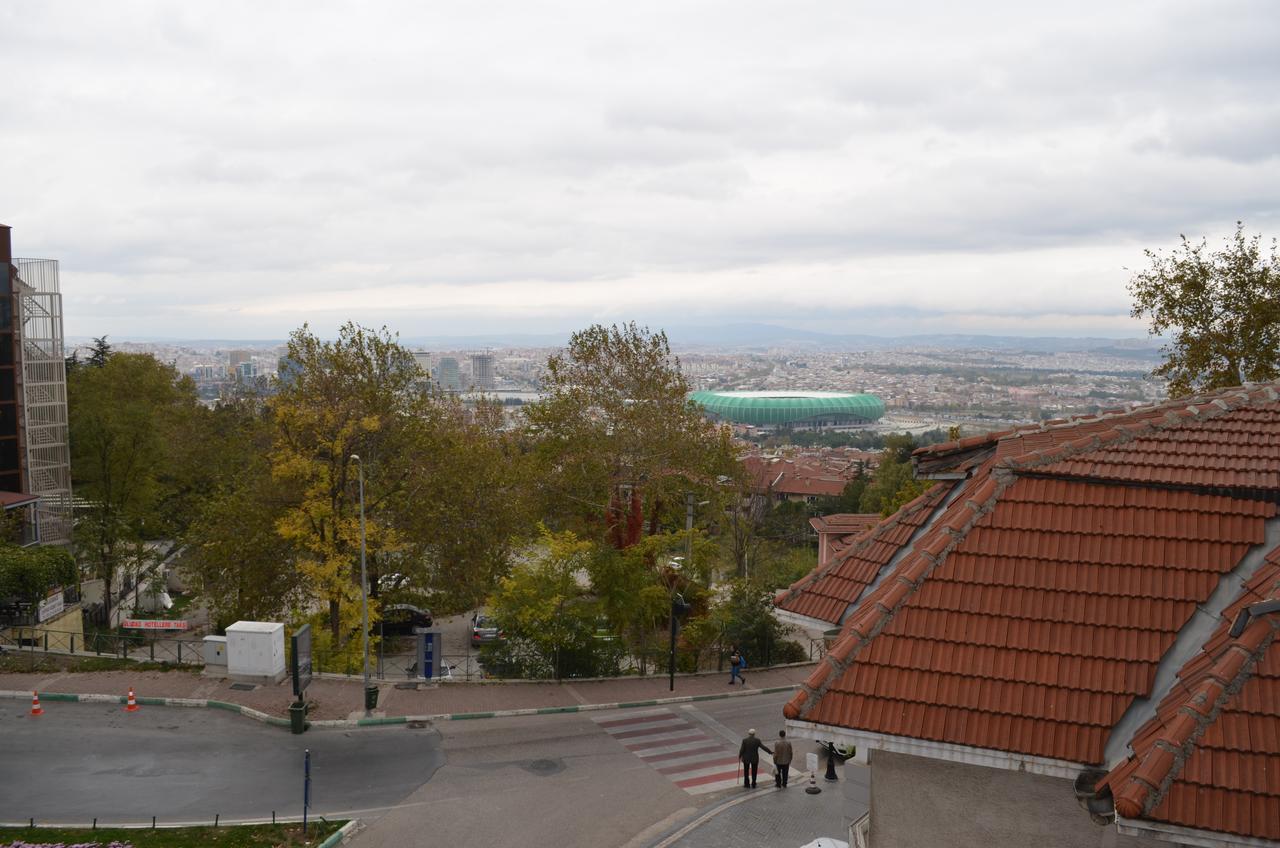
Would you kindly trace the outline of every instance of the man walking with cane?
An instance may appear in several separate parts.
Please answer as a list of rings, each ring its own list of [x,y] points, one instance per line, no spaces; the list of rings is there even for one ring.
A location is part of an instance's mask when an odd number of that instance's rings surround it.
[[[759,751],[762,749],[772,755],[773,751],[766,746],[757,738],[755,729],[750,729],[740,745],[739,759],[742,764],[742,772],[744,783],[744,788],[755,788],[759,763]]]

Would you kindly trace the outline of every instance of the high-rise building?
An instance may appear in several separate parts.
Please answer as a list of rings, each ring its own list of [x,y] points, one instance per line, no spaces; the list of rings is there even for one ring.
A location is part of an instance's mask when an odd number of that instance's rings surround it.
[[[455,357],[442,357],[439,361],[436,376],[436,381],[441,390],[455,393],[461,391],[461,380],[459,363]]]
[[[482,353],[471,355],[471,388],[476,391],[491,392],[495,390],[496,384],[494,369],[494,358],[492,354]]]
[[[252,352],[245,350],[232,350],[228,352],[229,364],[229,368],[233,371],[241,364],[252,361]]]
[[[424,376],[430,377],[431,373],[431,354],[426,351],[412,351],[411,354],[416,365]]]
[[[47,544],[65,544],[71,541],[71,485],[62,312],[57,260],[13,258],[10,227],[0,225],[0,342],[0,492],[24,493],[38,498],[34,506],[35,538]]]

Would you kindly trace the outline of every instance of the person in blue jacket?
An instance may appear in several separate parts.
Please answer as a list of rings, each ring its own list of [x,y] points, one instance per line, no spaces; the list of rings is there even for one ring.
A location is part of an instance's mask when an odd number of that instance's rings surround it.
[[[728,684],[732,686],[736,679],[745,685],[745,678],[741,673],[746,666],[745,658],[739,650],[735,647],[732,651],[730,658],[731,666],[731,676]]]

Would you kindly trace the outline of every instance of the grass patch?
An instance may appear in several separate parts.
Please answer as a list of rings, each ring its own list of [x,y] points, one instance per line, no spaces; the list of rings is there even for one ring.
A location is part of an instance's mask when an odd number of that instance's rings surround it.
[[[109,847],[114,846],[132,846],[136,848],[255,848],[299,848],[317,845],[344,825],[345,821],[328,822],[314,821],[308,824],[307,839],[303,839],[301,824],[175,828],[139,829],[110,828],[86,829],[52,828],[0,828],[0,848],[8,848],[16,844],[35,846],[73,845]]]

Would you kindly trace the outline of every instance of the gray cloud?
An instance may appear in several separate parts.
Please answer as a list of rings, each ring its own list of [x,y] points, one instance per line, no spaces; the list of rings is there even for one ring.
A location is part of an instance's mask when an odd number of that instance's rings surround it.
[[[1280,178],[1275,54],[1280,18],[1260,2],[1089,4],[1047,10],[1025,4],[922,4],[911,8],[805,0],[783,6],[716,2],[603,7],[581,2],[457,5],[312,3],[303,8],[266,4],[50,3],[22,0],[0,7],[0,73],[13,92],[0,116],[0,221],[14,226],[18,251],[63,259],[69,331],[131,333],[161,322],[181,332],[282,335],[308,317],[349,310],[412,335],[488,329],[495,320],[562,330],[596,318],[730,313],[743,320],[766,318],[771,293],[820,276],[822,299],[838,296],[838,278],[877,280],[878,309],[923,322],[952,313],[919,302],[956,300],[943,269],[950,254],[968,276],[1043,294],[1045,322],[1068,313],[1107,330],[1125,301],[1123,265],[1141,264],[1141,247],[1170,245],[1178,232],[1217,234],[1239,219],[1273,235]],[[1082,270],[1074,288],[1106,303],[1059,303],[1063,263],[1072,256]],[[674,275],[669,303],[629,300],[618,292],[661,291]],[[413,290],[447,299],[416,306]],[[367,292],[366,302],[333,300],[344,292]]]

